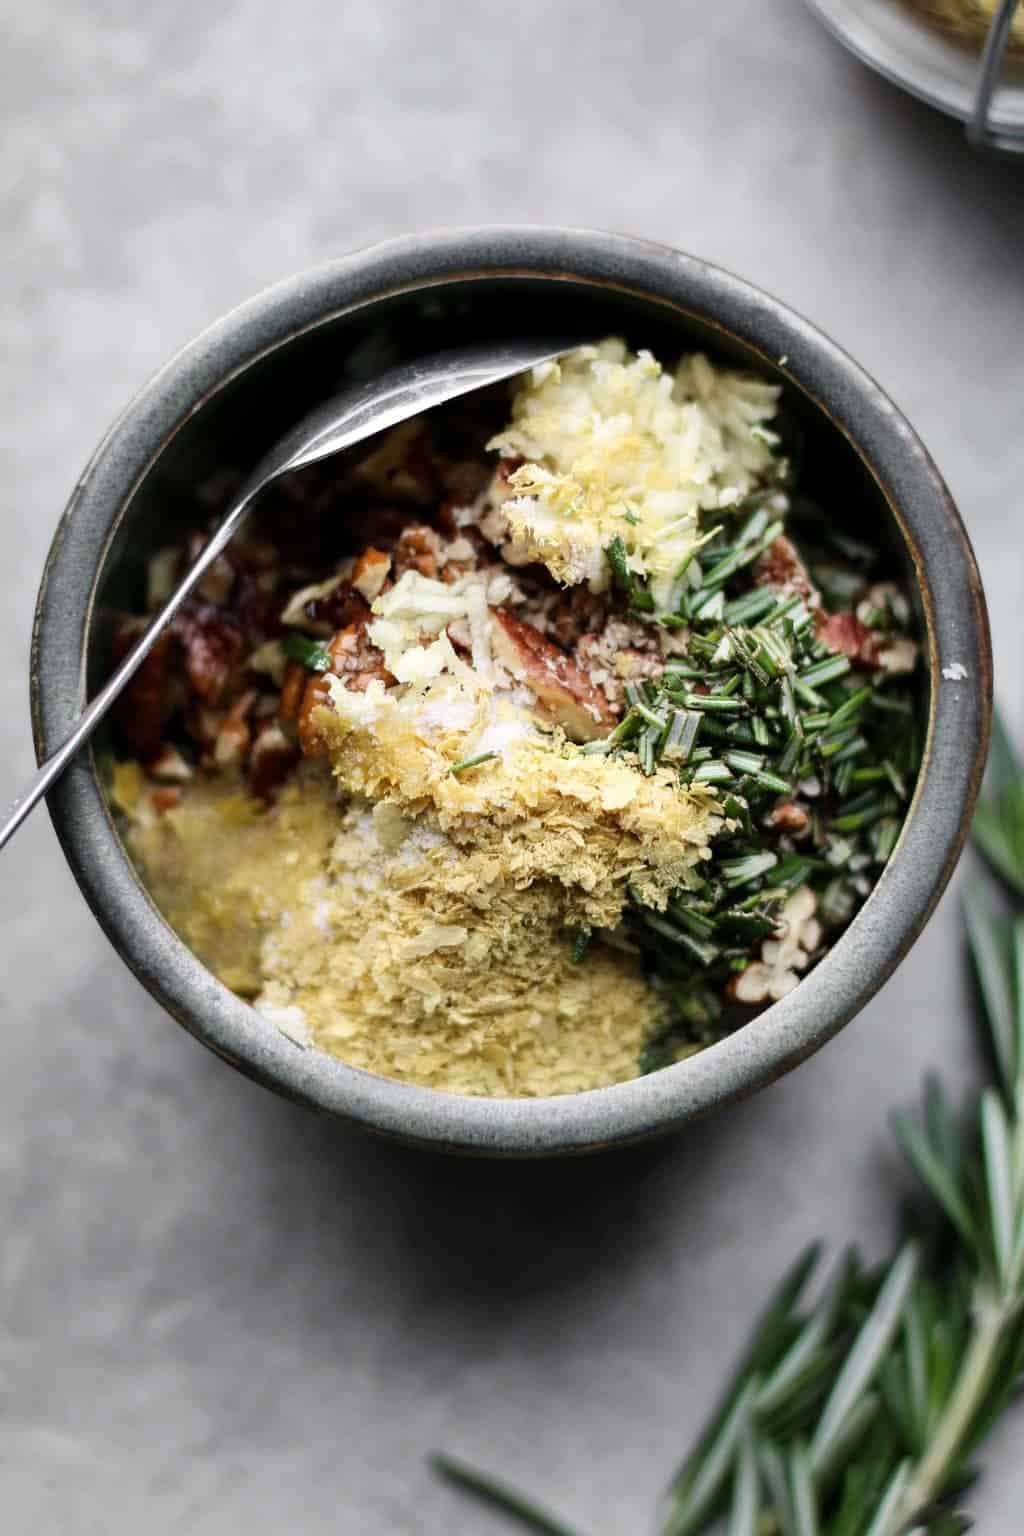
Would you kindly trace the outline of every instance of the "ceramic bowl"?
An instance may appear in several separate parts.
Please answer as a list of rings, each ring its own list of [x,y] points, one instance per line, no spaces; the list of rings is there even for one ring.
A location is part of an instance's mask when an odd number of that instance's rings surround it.
[[[595,335],[619,333],[667,358],[697,346],[783,382],[808,444],[803,482],[833,517],[856,525],[881,544],[914,595],[927,664],[919,703],[927,724],[924,763],[899,843],[878,884],[846,932],[798,989],[731,1036],[689,1060],[626,1084],[561,1098],[500,1100],[442,1094],[367,1074],[315,1050],[300,1049],[218,982],[168,927],[146,894],[118,834],[95,767],[102,742],[73,765],[50,795],[50,812],[70,865],[95,914],[124,960],[169,1013],[205,1044],[250,1077],[298,1101],[416,1145],[509,1157],[575,1153],[648,1138],[766,1085],[811,1054],[853,1018],[908,952],[944,887],[960,851],[982,773],[989,725],[991,682],[986,614],[975,561],[957,512],[932,461],[904,417],[868,375],[815,327],[763,292],[691,255],[617,235],[547,228],[497,227],[431,233],[388,242],[280,283],[227,315],[168,363],[114,424],[82,476],[55,536],[41,585],[35,621],[31,685],[35,741],[40,758],[55,750],[105,664],[102,615],[112,607],[138,604],[147,555],[172,537],[195,484],[224,461],[247,469],[279,434],[348,375],[463,339],[576,327]]]

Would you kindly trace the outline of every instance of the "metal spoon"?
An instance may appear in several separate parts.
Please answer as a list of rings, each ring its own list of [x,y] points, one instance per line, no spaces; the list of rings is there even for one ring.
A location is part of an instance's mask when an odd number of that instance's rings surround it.
[[[366,382],[348,387],[311,412],[270,450],[251,474],[231,508],[169,600],[149,624],[137,644],[81,715],[67,740],[38,770],[0,829],[0,843],[3,847],[94,731],[194,588],[242,525],[259,493],[280,476],[321,461],[379,432],[452,399],[517,375],[540,363],[556,359],[580,342],[533,338],[498,344],[461,347],[399,365]]]

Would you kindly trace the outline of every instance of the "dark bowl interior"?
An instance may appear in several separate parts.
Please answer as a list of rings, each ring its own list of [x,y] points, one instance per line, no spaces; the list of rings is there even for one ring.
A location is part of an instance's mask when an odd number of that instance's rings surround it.
[[[37,749],[45,756],[66,734],[85,680],[93,688],[107,669],[106,614],[140,606],[148,555],[202,519],[195,488],[214,470],[252,468],[271,442],[346,380],[368,377],[390,362],[472,340],[521,334],[619,335],[668,362],[694,348],[780,380],[802,444],[801,489],[839,523],[883,550],[883,562],[912,592],[927,660],[919,699],[928,739],[917,791],[894,856],[851,927],[795,992],[701,1055],[635,1082],[561,1099],[471,1100],[375,1078],[314,1051],[300,1051],[213,978],[167,927],[140,887],[101,795],[94,757],[74,763],[50,797],[51,813],[77,879],[120,954],[177,1020],[242,1071],[288,1096],[416,1144],[491,1155],[522,1156],[585,1151],[654,1135],[768,1082],[814,1051],[849,1020],[891,972],[918,935],[956,860],[977,790],[986,747],[991,680],[984,606],[970,548],[941,479],[907,424],[874,383],[833,344],[774,300],[692,258],[618,237],[565,231],[493,230],[423,236],[381,247],[282,285],[230,315],[167,367],[117,423],[83,478],[54,542],[40,594],[33,657],[33,707]],[[953,691],[940,683],[941,665],[955,658],[968,664],[971,686]]]

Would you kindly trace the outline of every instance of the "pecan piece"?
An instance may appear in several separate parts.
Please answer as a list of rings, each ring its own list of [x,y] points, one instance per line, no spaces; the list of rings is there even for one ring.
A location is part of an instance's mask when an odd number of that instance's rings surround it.
[[[116,729],[128,748],[142,760],[152,758],[159,752],[167,709],[169,672],[172,636],[164,630],[112,709],[112,718]],[[120,664],[133,648],[144,627],[143,620],[129,619],[120,623],[112,638],[111,657],[113,668]]]
[[[392,552],[393,575],[396,583],[407,570],[414,570],[426,577],[436,579],[438,575],[441,540],[439,534],[433,529],[423,524],[412,524],[404,528],[397,541]]]
[[[616,717],[604,695],[569,657],[531,625],[500,609],[492,611],[494,652],[498,660],[515,677],[525,682],[549,714],[573,740],[584,741],[596,738],[612,728]]]
[[[306,686],[308,673],[300,663],[290,662],[286,669],[277,708],[278,721],[283,724],[296,722]]]
[[[224,719],[214,745],[213,757],[215,765],[221,769],[234,766],[242,761],[249,749],[252,734],[246,719],[256,699],[256,690],[251,690],[240,697],[228,712]]]
[[[163,783],[180,784],[188,781],[194,777],[193,769],[176,747],[171,744],[163,744],[155,756],[148,760],[145,764],[146,771],[149,777]]]
[[[328,646],[331,662],[331,674],[312,675],[306,683],[297,719],[298,739],[304,755],[313,757],[323,755],[324,750],[312,718],[314,710],[329,702],[329,675],[342,677],[347,688],[354,692],[364,692],[372,681],[379,680],[387,687],[396,681],[384,666],[382,654],[372,643],[367,634],[368,610],[366,617],[337,632]]]
[[[777,805],[771,810],[766,818],[766,824],[779,832],[798,838],[807,833],[811,824],[810,815],[806,808],[793,801],[787,801]]]
[[[743,972],[731,978],[726,988],[726,996],[730,1001],[751,1005],[777,1001],[795,989],[813,954],[821,942],[821,927],[816,917],[817,898],[809,887],[803,885],[789,897],[782,910],[777,936],[762,941],[760,959],[752,961]]]
[[[367,603],[372,603],[380,593],[390,572],[391,558],[387,553],[370,545],[363,552],[357,560],[351,574],[351,584]]]
[[[298,746],[287,737],[279,724],[271,721],[264,724],[256,736],[251,752],[249,766],[249,784],[252,792],[258,799],[270,800],[297,764],[301,755]]]
[[[214,705],[220,702],[226,692],[229,681],[240,665],[244,648],[244,639],[240,626],[233,617],[210,603],[190,600],[185,603],[174,621],[174,630],[184,647],[186,675],[193,691],[204,703]]]
[[[156,814],[163,814],[179,805],[183,796],[180,787],[165,786],[153,790],[150,797],[151,804]]]
[[[868,666],[877,666],[880,647],[880,634],[867,628],[852,612],[840,612],[830,614],[819,614],[816,626],[817,638],[832,651]]]
[[[821,597],[793,543],[787,537],[780,535],[756,561],[752,572],[755,586],[770,586],[779,588],[782,593],[802,596],[811,608],[821,608]]]
[[[306,611],[312,625],[319,629],[324,625],[328,634],[365,618],[368,613],[366,600],[350,581],[344,579],[330,593],[307,604]]]

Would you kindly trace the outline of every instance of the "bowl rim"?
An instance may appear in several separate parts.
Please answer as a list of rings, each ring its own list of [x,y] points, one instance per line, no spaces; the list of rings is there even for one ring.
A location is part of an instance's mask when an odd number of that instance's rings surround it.
[[[295,1045],[213,977],[158,914],[126,854],[103,797],[91,752],[75,761],[48,797],[53,824],[78,884],[115,948],[147,989],[179,1023],[239,1070],[283,1095],[416,1145],[471,1154],[527,1157],[587,1151],[649,1138],[768,1084],[818,1049],[853,1017],[895,969],[927,921],[960,853],[983,774],[991,714],[991,654],[983,591],[970,542],[939,472],[906,419],[866,372],[809,321],[754,286],[692,255],[625,235],[573,228],[503,225],[438,230],[389,240],[284,279],[228,313],[184,348],[139,392],[103,438],[75,487],[46,560],[35,612],[30,679],[34,742],[40,760],[63,740],[84,697],[87,648],[100,572],[132,494],[177,431],[229,381],[305,331],[388,297],[450,283],[514,277],[581,283],[632,295],[732,337],[820,407],[853,447],[887,503],[909,550],[924,607],[930,680],[928,729],[921,772],[896,851],[851,926],[794,992],[732,1035],[679,1064],[629,1082],[573,1095],[530,1099],[473,1098],[402,1084]],[[948,674],[956,661],[967,667],[966,680]]]

